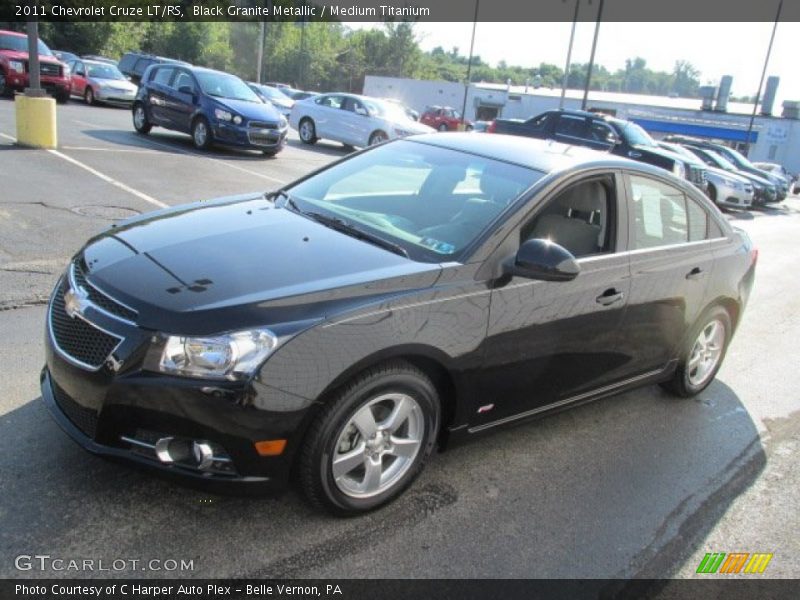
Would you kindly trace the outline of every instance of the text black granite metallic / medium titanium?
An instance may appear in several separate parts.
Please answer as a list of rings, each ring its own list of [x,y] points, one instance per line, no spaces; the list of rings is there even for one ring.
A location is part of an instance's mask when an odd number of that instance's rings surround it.
[[[657,167],[558,143],[499,135],[446,132],[385,143],[353,154],[274,192],[179,206],[127,220],[86,242],[54,289],[48,312],[42,396],[60,426],[89,452],[134,462],[211,486],[258,490],[284,487],[292,476],[311,501],[340,515],[372,509],[396,497],[414,480],[435,447],[500,425],[541,415],[638,386],[660,383],[681,397],[697,394],[713,380],[740,319],[753,283],[757,254],[746,234],[731,227],[710,201],[690,184]]]

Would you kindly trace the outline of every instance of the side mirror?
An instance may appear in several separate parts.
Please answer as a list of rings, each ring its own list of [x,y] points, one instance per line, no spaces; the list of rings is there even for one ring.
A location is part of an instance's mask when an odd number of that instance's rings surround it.
[[[369,116],[368,110],[362,107],[356,107],[355,109],[355,113],[364,116]]]
[[[183,85],[178,88],[178,92],[181,93],[190,95],[194,95],[194,90],[192,86],[188,85]]]
[[[580,271],[580,267],[571,253],[563,247],[556,243],[545,239],[528,239],[522,244],[514,258],[506,266],[505,271],[509,274],[526,278],[548,281],[570,281],[576,278]]]

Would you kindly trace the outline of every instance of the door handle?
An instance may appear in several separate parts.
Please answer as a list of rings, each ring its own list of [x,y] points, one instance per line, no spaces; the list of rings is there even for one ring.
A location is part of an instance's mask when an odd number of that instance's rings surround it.
[[[610,288],[602,294],[596,298],[596,302],[602,305],[607,306],[623,300],[624,296],[624,293],[618,291],[614,288]]]
[[[702,269],[698,267],[694,267],[690,272],[686,274],[686,280],[695,280],[704,277],[704,273]]]
[[[629,150],[628,155],[630,158],[640,158],[642,155],[642,153],[635,151],[630,151]]]

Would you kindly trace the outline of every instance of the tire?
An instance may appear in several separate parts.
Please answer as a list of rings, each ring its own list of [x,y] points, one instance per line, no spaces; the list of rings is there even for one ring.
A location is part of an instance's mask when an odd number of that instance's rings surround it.
[[[8,86],[7,83],[5,73],[0,69],[0,97],[11,97],[13,94],[13,89]]]
[[[137,132],[143,135],[147,135],[150,131],[152,127],[147,117],[146,110],[143,104],[139,103],[134,104],[132,114],[134,127]]]
[[[56,102],[60,104],[65,104],[69,101],[70,97],[70,93],[68,92],[57,92],[55,96]]]
[[[709,184],[708,189],[708,194],[709,198],[715,205],[719,206],[717,203],[717,193],[716,189],[713,185]]]
[[[315,125],[312,119],[306,117],[301,120],[298,128],[298,132],[301,142],[311,145],[315,143],[318,139],[316,135]]]
[[[448,124],[443,123],[439,125],[438,130],[440,132],[447,132],[449,129],[447,125]]]
[[[714,379],[723,362],[732,333],[732,325],[730,315],[724,308],[717,306],[705,312],[692,329],[683,348],[679,364],[672,378],[661,386],[677,396],[686,398],[694,396],[704,390]]]
[[[356,148],[350,144],[343,144],[343,146],[344,150],[348,152],[352,152],[356,150]]]
[[[277,150],[263,150],[262,153],[265,158],[272,158],[276,156],[277,155],[279,151]]]
[[[197,117],[192,125],[191,130],[192,141],[195,147],[200,150],[206,150],[210,148],[213,143],[213,134],[207,120],[203,117]]]
[[[84,95],[84,100],[87,105],[95,105],[96,103],[93,90],[90,86],[87,86]]]
[[[376,145],[384,142],[388,140],[388,136],[384,131],[379,130],[372,133],[369,139],[368,144],[370,146]]]
[[[405,361],[395,360],[366,370],[337,391],[326,403],[310,426],[299,456],[297,473],[301,489],[311,503],[340,516],[354,515],[375,509],[397,498],[419,475],[435,444],[439,426],[440,404],[436,387],[425,373]],[[392,425],[390,417],[402,409],[402,416]],[[350,460],[341,460],[349,454]]]

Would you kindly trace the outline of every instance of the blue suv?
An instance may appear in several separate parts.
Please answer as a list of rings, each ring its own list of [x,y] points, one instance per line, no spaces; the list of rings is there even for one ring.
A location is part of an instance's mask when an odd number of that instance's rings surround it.
[[[141,134],[147,134],[154,125],[190,134],[197,149],[207,149],[214,143],[260,150],[266,155],[275,155],[284,148],[288,131],[288,122],[271,104],[265,103],[239,78],[227,73],[188,65],[156,64],[147,68],[142,77],[139,89],[132,108],[134,129]]]

